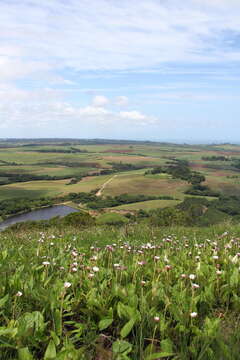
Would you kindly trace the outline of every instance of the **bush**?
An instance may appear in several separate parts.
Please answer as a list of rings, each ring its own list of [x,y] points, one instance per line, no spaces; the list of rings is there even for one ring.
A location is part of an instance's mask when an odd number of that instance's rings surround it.
[[[182,225],[186,225],[190,222],[189,221],[188,215],[184,212],[178,209],[174,208],[166,208],[164,209],[160,209],[152,212],[152,214],[149,220],[151,224],[151,225],[158,226],[165,226]]]
[[[115,213],[106,213],[104,214],[99,216],[96,221],[98,225],[123,225],[128,223],[129,221],[125,216]]]
[[[95,220],[92,216],[87,213],[83,212],[74,212],[64,217],[61,222],[65,225],[77,226],[90,226],[95,224]]]

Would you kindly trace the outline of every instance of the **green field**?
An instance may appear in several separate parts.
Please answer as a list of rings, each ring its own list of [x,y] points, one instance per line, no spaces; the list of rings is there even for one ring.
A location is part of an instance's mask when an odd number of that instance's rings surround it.
[[[0,141],[0,200],[6,199],[23,198],[35,199],[39,197],[50,196],[58,196],[73,192],[87,192],[94,191],[102,187],[101,195],[102,197],[119,195],[125,193],[138,195],[139,194],[159,196],[167,195],[181,201],[185,196],[184,192],[190,187],[186,180],[175,179],[168,174],[144,175],[146,170],[169,163],[172,159],[187,160],[192,171],[197,171],[206,177],[205,185],[225,195],[233,195],[240,194],[240,178],[239,169],[235,168],[233,160],[240,160],[240,146],[227,144],[223,145],[180,145],[174,144],[130,142],[125,143],[109,142],[103,143],[95,141],[83,142],[79,140],[28,140],[17,141]],[[113,180],[104,185],[113,175],[87,176],[112,168],[115,164],[132,164],[136,169],[129,171],[117,171]],[[204,157],[219,156],[232,157],[233,161],[208,161],[201,158]],[[35,176],[36,179],[27,178],[27,180],[22,182],[11,180],[15,174],[23,176]],[[68,185],[70,179],[84,176],[77,184]],[[157,202],[150,202],[145,207],[156,206]],[[49,181],[44,176],[52,177]],[[3,185],[7,180],[10,184]]]

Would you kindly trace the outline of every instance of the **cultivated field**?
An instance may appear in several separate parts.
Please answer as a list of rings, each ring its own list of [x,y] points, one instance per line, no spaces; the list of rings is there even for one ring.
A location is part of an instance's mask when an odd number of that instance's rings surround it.
[[[240,177],[239,168],[234,167],[234,162],[240,159],[240,146],[234,145],[209,145],[201,146],[154,143],[129,142],[125,143],[119,142],[101,142],[73,140],[33,140],[29,141],[23,140],[21,141],[0,141],[0,200],[26,197],[30,199],[48,196],[58,196],[73,192],[97,192],[103,185],[101,193],[102,197],[120,195],[124,193],[162,196],[167,195],[173,197],[176,201],[184,199],[186,190],[190,187],[187,181],[175,178],[167,174],[145,175],[146,171],[155,167],[166,165],[174,159],[187,160],[192,171],[197,171],[204,175],[206,179],[205,185],[225,195],[240,195]],[[116,164],[122,166],[114,172],[114,179],[103,186],[113,175],[98,175],[103,171],[113,169]],[[151,201],[145,204],[137,204],[137,208],[141,205],[145,208],[155,207],[159,202],[160,208],[165,202]],[[205,159],[220,156],[226,157],[227,161],[211,160],[211,161]],[[123,166],[127,164],[133,165],[132,169],[125,170]],[[24,177],[19,181],[19,176]],[[75,182],[69,183],[76,178]]]

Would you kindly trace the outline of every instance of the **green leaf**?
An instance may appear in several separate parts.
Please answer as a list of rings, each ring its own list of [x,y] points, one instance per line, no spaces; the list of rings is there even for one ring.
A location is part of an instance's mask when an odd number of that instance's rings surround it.
[[[161,349],[163,352],[172,353],[173,351],[173,344],[171,340],[169,339],[165,339],[163,340],[162,340],[160,344],[161,344]]]
[[[161,358],[170,357],[176,355],[173,353],[162,352],[158,353],[155,353],[150,355],[145,359],[148,360],[153,360]]]
[[[44,356],[44,360],[48,360],[55,359],[56,357],[56,349],[55,344],[53,340],[50,340],[50,341],[47,348]]]
[[[113,319],[107,318],[103,319],[99,322],[99,329],[100,331],[105,329],[111,325],[113,321]]]
[[[56,346],[58,346],[60,343],[60,339],[59,338],[54,331],[49,332],[51,333],[51,336]]]
[[[33,358],[30,352],[29,351],[28,347],[26,347],[24,348],[18,349],[18,359],[21,360],[32,360]]]
[[[131,331],[136,321],[136,320],[137,319],[133,318],[129,320],[124,326],[121,330],[120,334],[122,338],[126,337]]]
[[[128,342],[122,340],[118,340],[114,342],[112,346],[112,349],[115,354],[122,354],[126,355],[132,351],[132,344],[131,344]]]
[[[62,318],[61,313],[59,309],[56,309],[54,312],[53,317],[54,319],[55,331],[58,336],[61,336],[62,334]]]
[[[3,250],[2,253],[2,259],[5,260],[7,258],[8,254],[7,250]]]
[[[2,308],[5,304],[7,301],[9,297],[8,293],[7,295],[0,299],[0,308]]]

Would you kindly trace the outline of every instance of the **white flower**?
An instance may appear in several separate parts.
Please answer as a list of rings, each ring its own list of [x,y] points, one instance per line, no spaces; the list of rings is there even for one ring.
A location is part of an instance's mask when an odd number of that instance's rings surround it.
[[[192,284],[192,288],[196,289],[200,287],[198,284],[194,283]]]
[[[20,297],[24,294],[20,291],[18,291],[16,294],[17,297]]]
[[[214,255],[212,258],[215,260],[218,260],[219,259],[218,255]]]
[[[160,320],[161,319],[157,316],[155,316],[154,319],[155,322],[159,322]]]
[[[98,272],[99,271],[99,267],[95,266],[91,269],[95,272]]]
[[[42,265],[46,266],[50,265],[50,262],[49,261],[45,261],[41,263],[43,264]]]
[[[216,273],[217,275],[221,275],[222,273],[222,271],[221,270],[217,270]]]
[[[77,268],[76,267],[72,267],[71,271],[73,272],[77,272]]]
[[[189,279],[194,280],[196,277],[196,275],[192,274],[190,274],[189,277]]]
[[[197,317],[198,316],[197,312],[192,312],[191,314],[190,312],[190,317],[193,318]]]
[[[64,288],[68,288],[71,287],[72,284],[69,282],[65,282],[64,284]]]

